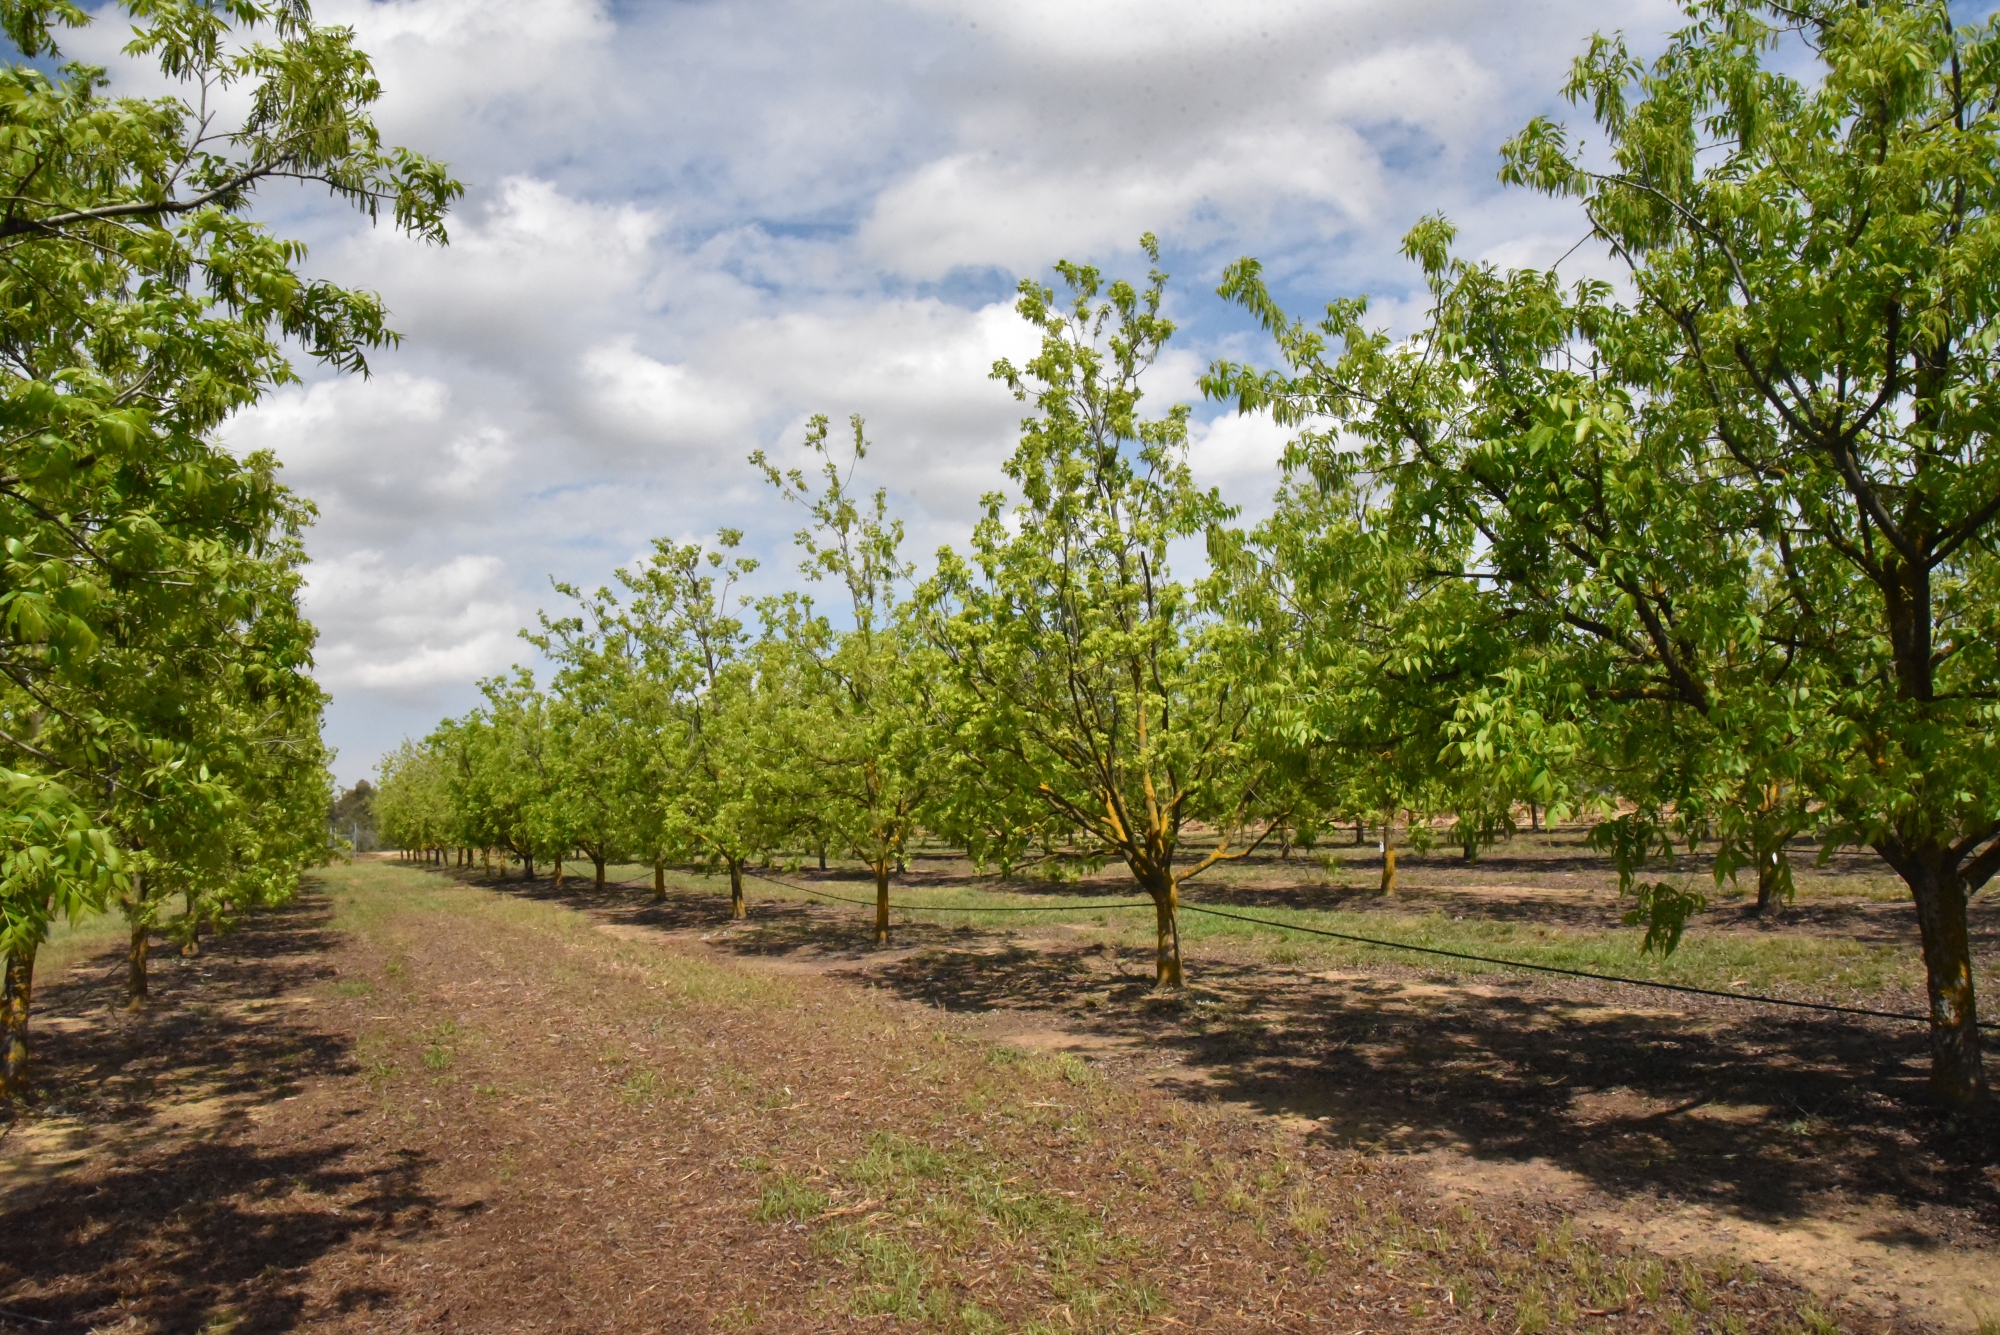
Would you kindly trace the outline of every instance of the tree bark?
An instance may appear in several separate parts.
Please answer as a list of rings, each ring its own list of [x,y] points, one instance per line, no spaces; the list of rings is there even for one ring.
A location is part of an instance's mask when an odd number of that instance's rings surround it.
[[[602,892],[606,885],[606,858],[599,854],[594,853],[591,855],[594,868],[594,888]]]
[[[887,857],[878,857],[873,864],[876,887],[875,918],[875,940],[878,945],[887,943],[889,938],[889,863]]]
[[[27,1030],[31,1006],[35,951],[32,947],[24,953],[10,953],[4,959],[4,977],[0,979],[0,1098],[17,1098],[25,1095],[28,1057]]]
[[[1988,1089],[1982,1064],[1972,970],[1965,887],[1947,849],[1936,849],[1927,856],[1884,857],[1898,868],[1912,892],[1919,920],[1929,1002],[1932,1067],[1930,1085],[1933,1096],[1949,1106],[1966,1106],[1984,1097]]]
[[[744,896],[742,876],[743,860],[731,858],[728,862],[731,896],[731,920],[742,920],[747,918],[747,909]]]
[[[663,858],[655,857],[653,864],[653,899],[655,903],[663,902],[666,896],[666,890]]]
[[[1383,854],[1383,863],[1379,893],[1385,896],[1394,894],[1396,888],[1397,860],[1396,849],[1388,844],[1385,835]]]
[[[1170,871],[1157,879],[1164,884],[1153,884],[1146,887],[1155,904],[1157,941],[1156,964],[1156,988],[1178,990],[1185,986],[1178,925],[1178,906],[1177,885]]]
[[[827,870],[827,860],[826,843],[822,840],[818,846],[818,869],[823,872]]]
[[[534,862],[531,854],[522,854],[524,868],[523,875],[524,880],[532,881],[535,879]]]
[[[554,862],[554,888],[558,890],[562,888],[564,877],[564,860],[561,856],[557,856]]]
[[[1778,860],[1784,856],[1782,850],[1762,850],[1758,858],[1758,891],[1755,912],[1760,917],[1777,902],[1782,893],[1782,879]]]
[[[150,925],[145,922],[142,903],[129,919],[130,928],[127,959],[127,1011],[136,1011],[144,1008],[148,999],[148,965],[150,946]]]
[[[191,891],[184,894],[184,915],[188,924],[187,939],[181,947],[181,955],[186,958],[198,957],[200,952],[199,932],[200,928],[200,920],[197,914],[195,895]]]

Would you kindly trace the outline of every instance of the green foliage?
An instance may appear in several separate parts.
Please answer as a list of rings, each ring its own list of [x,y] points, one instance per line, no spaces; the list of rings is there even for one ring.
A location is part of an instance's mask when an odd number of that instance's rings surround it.
[[[1405,240],[1432,292],[1429,326],[1402,345],[1365,328],[1362,302],[1337,302],[1314,328],[1284,316],[1246,260],[1224,285],[1278,336],[1286,372],[1217,366],[1209,388],[1293,422],[1315,422],[1293,461],[1323,474],[1361,477],[1399,541],[1478,593],[1476,616],[1506,631],[1507,660],[1453,690],[1451,734],[1487,765],[1550,777],[1568,801],[1631,803],[1613,848],[1642,855],[1672,838],[1719,840],[1718,875],[1773,859],[1796,829],[1872,844],[1909,883],[1925,928],[1938,1091],[1963,1100],[1981,1087],[1964,900],[2000,868],[2000,750],[1993,747],[1999,466],[1986,449],[1995,410],[1995,162],[2000,145],[2000,28],[1955,29],[1944,6],[1911,3],[1780,5],[1708,0],[1650,65],[1603,37],[1578,61],[1567,89],[1609,141],[1609,170],[1594,170],[1562,127],[1538,119],[1505,149],[1505,179],[1579,200],[1597,239],[1628,267],[1629,290],[1456,259],[1448,222],[1427,218]],[[1821,77],[1806,81],[1765,63],[1784,31],[1805,34]]]
[[[1255,844],[1234,841],[1255,810],[1264,769],[1252,740],[1260,655],[1241,653],[1235,628],[1211,615],[1202,591],[1174,581],[1167,564],[1170,544],[1195,537],[1221,543],[1230,512],[1215,494],[1197,489],[1186,464],[1186,405],[1151,420],[1140,415],[1140,380],[1174,330],[1160,312],[1167,276],[1155,270],[1144,292],[1121,280],[1106,285],[1096,269],[1064,263],[1057,267],[1070,293],[1066,305],[1038,283],[1023,282],[1017,310],[1043,333],[1039,354],[1022,367],[998,362],[993,373],[1034,409],[1005,468],[1020,500],[988,495],[969,558],[943,551],[926,595],[934,638],[944,656],[950,738],[959,782],[1018,811],[1022,797],[1037,806],[1036,825],[1012,832],[1016,840],[1058,830],[1066,845],[1051,854],[1091,865],[1117,857],[1159,906],[1161,982],[1179,984],[1176,883]],[[1186,874],[1174,865],[1184,825],[1202,818],[1225,833],[1215,852]]]
[[[0,25],[25,53],[55,58],[61,29],[130,18],[129,56],[151,61],[183,91],[149,99],[107,97],[104,71],[69,62],[52,75],[25,63],[0,68],[0,316],[9,353],[0,381],[0,719],[11,785],[9,871],[0,881],[6,952],[24,979],[52,915],[92,911],[115,895],[142,943],[170,896],[182,898],[181,935],[292,893],[299,869],[324,857],[329,787],[317,720],[325,699],[308,675],[315,633],[299,611],[301,532],[313,510],[278,482],[272,456],[235,457],[212,438],[218,426],[294,375],[286,344],[335,369],[365,371],[367,351],[394,341],[378,298],[303,277],[304,247],[273,236],[247,213],[263,181],[316,181],[372,219],[386,209],[399,230],[441,243],[443,213],[459,188],[436,162],[382,144],[368,113],[380,90],[347,29],[315,26],[304,4],[136,0],[90,15],[70,3],[0,3]],[[8,1011],[6,1085],[16,1080],[27,995]]]

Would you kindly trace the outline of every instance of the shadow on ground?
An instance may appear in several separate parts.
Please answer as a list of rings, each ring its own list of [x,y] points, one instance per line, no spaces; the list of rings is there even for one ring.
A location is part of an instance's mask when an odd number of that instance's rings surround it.
[[[0,1329],[78,1332],[135,1322],[145,1329],[195,1331],[222,1317],[238,1332],[288,1330],[300,1319],[297,1269],[364,1232],[392,1236],[425,1229],[435,1204],[419,1190],[421,1155],[355,1168],[338,1142],[305,1152],[269,1153],[230,1135],[256,1106],[287,1096],[306,1078],[354,1073],[348,1040],[319,1026],[298,991],[333,974],[328,902],[309,892],[286,908],[253,916],[234,934],[214,940],[193,960],[160,950],[154,961],[150,1005],[137,1015],[123,1012],[123,952],[110,950],[39,991],[32,1037],[37,1082],[26,1111],[13,1110],[6,1147],[31,1170],[0,1195]],[[88,1153],[83,1166],[36,1174],[35,1164],[61,1165]],[[366,1306],[380,1296],[355,1289],[341,1301]]]
[[[677,892],[657,906],[630,891],[512,885],[626,923],[700,933],[714,946],[747,955],[811,957],[921,1003],[967,1012],[1018,1010],[1165,1065],[1164,1082],[1192,1097],[1241,1100],[1271,1113],[1311,1118],[1339,1142],[1414,1151],[1449,1146],[1483,1161],[1547,1160],[1615,1198],[1640,1193],[1712,1203],[1770,1222],[1803,1217],[1823,1209],[1825,1193],[1892,1200],[1906,1211],[1938,1206],[1977,1231],[2000,1230],[2000,1111],[1951,1116],[1927,1100],[1927,1039],[1921,1027],[1845,1017],[1775,1015],[1733,1002],[1674,997],[1596,983],[1483,977],[1472,988],[1409,970],[1312,976],[1267,965],[1201,960],[1196,988],[1176,1003],[1152,993],[1150,956],[1047,939],[1023,946],[998,933],[924,923],[897,926],[892,950],[876,949],[863,910],[786,902],[753,904],[751,923],[729,927],[722,898]],[[1276,902],[1269,891],[1230,889],[1227,903]]]

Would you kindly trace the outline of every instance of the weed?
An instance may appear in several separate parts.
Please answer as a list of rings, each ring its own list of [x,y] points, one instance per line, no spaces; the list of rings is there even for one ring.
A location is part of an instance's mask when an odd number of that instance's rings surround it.
[[[367,997],[373,995],[375,991],[373,984],[365,981],[351,981],[337,984],[335,988],[336,994],[344,997],[357,998]]]
[[[801,1223],[824,1212],[829,1206],[829,1197],[794,1174],[781,1174],[763,1188],[754,1211],[754,1217],[758,1222],[769,1223],[785,1221]]]
[[[652,1070],[640,1069],[627,1076],[620,1088],[620,1097],[629,1105],[635,1106],[652,1101],[656,1094],[658,1086],[658,1077]]]
[[[1330,1211],[1323,1205],[1316,1202],[1309,1187],[1301,1186],[1292,1192],[1286,1220],[1288,1227],[1297,1235],[1309,1241],[1316,1241],[1324,1235],[1330,1223]]]
[[[433,1072],[441,1073],[450,1067],[452,1059],[452,1053],[447,1047],[434,1045],[427,1048],[423,1057],[424,1065]]]
[[[944,1156],[927,1146],[889,1133],[879,1133],[871,1138],[868,1152],[852,1166],[852,1174],[858,1181],[871,1186],[902,1186],[907,1179],[936,1177],[948,1168]]]

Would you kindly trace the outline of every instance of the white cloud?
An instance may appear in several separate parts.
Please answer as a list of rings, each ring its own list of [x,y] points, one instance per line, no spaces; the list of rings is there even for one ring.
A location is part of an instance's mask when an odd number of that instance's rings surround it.
[[[405,695],[490,674],[529,654],[516,635],[528,610],[514,591],[504,562],[498,556],[465,554],[431,568],[402,567],[379,550],[362,549],[313,565],[304,602],[324,636],[317,675],[329,691],[363,690]]]
[[[1178,275],[1170,301],[1183,331],[1149,382],[1149,406],[1162,411],[1216,354],[1268,360],[1267,343],[1206,295],[1223,261],[1256,252],[1284,301],[1308,315],[1326,298],[1371,289],[1381,317],[1401,332],[1422,310],[1414,271],[1394,254],[1395,240],[1421,214],[1443,208],[1465,227],[1465,253],[1547,264],[1580,232],[1568,205],[1495,190],[1495,147],[1533,113],[1553,109],[1561,73],[1593,27],[1662,32],[1677,21],[1674,0],[1556,0],[1530,7],[1463,0],[1096,0],[1092,1],[877,0],[632,6],[601,0],[317,0],[319,21],[350,23],[379,70],[386,137],[448,158],[469,186],[444,250],[414,245],[305,190],[266,201],[281,231],[313,241],[312,275],[380,291],[406,343],[373,357],[376,377],[288,387],[230,425],[233,447],[275,449],[291,483],[321,505],[310,594],[344,780],[363,774],[396,733],[472,703],[471,682],[526,655],[513,633],[548,598],[548,574],[595,585],[656,534],[699,535],[738,525],[776,573],[795,524],[742,461],[757,446],[794,460],[806,415],[864,413],[874,445],[863,482],[890,487],[918,554],[966,532],[980,493],[996,487],[1023,408],[987,376],[994,358],[1031,352],[1034,335],[1011,312],[1011,275],[1042,275],[1059,255],[1138,276],[1137,234],[1156,230]],[[1190,440],[1197,477],[1254,513],[1269,493],[1284,433],[1263,419],[1201,413]],[[103,24],[71,48],[115,65],[123,29]],[[157,88],[124,72],[119,87]]]

